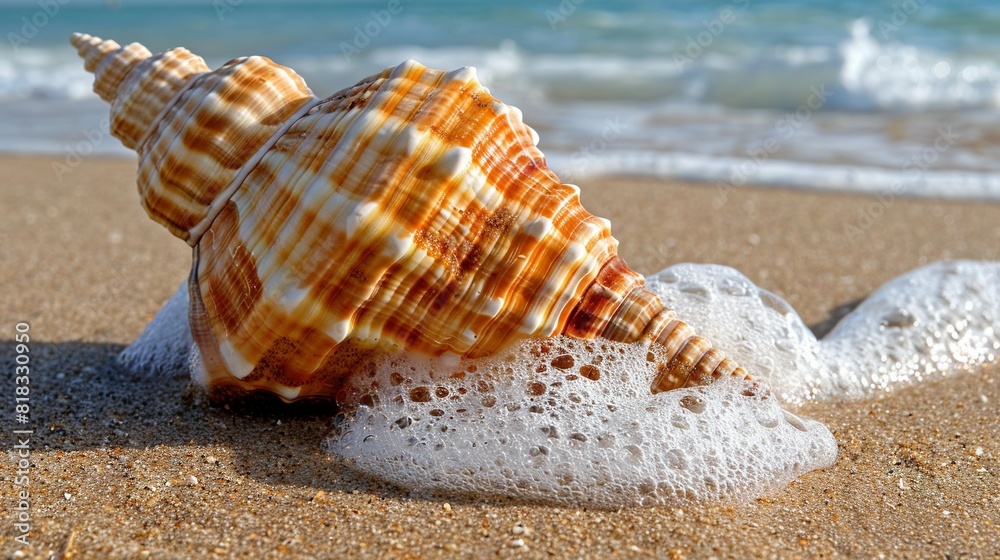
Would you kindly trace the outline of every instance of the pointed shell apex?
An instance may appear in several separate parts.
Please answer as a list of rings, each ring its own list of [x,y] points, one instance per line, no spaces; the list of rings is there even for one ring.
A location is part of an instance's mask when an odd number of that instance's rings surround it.
[[[137,65],[152,56],[149,50],[137,43],[132,43],[122,48],[117,42],[81,33],[73,33],[70,39],[71,44],[76,48],[79,56],[85,60],[85,69],[95,75],[93,90],[105,101],[110,103],[115,100],[118,89]]]

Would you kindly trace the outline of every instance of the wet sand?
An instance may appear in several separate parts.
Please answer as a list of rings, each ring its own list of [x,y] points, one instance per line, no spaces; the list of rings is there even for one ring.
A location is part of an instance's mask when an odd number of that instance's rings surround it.
[[[364,478],[323,453],[320,445],[333,420],[322,408],[211,406],[190,386],[185,373],[147,378],[115,367],[112,358],[135,337],[188,274],[190,249],[144,215],[134,188],[134,161],[89,159],[59,180],[48,157],[0,156],[0,287],[0,358],[5,365],[3,439],[8,450],[0,474],[5,523],[0,535],[4,557],[126,558],[555,557],[737,558],[741,557],[992,558],[1000,551],[1000,366],[899,390],[871,401],[814,404],[797,412],[827,424],[839,443],[839,459],[833,467],[808,474],[763,499],[743,503],[601,511],[462,500],[428,500]],[[884,281],[921,265],[949,258],[1000,260],[1000,204],[962,203],[741,188],[721,196],[713,186],[611,178],[583,182],[583,202],[591,212],[611,219],[623,258],[644,275],[678,262],[720,263],[736,267],[760,286],[784,297],[819,334]],[[16,491],[13,429],[20,429],[12,408],[15,323],[30,322],[31,389],[30,548],[20,546],[13,524]]]

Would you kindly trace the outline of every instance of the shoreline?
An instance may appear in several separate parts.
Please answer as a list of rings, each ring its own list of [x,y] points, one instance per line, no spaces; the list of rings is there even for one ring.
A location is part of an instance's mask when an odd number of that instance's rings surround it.
[[[58,181],[46,156],[0,156],[6,202],[0,209],[2,315],[8,318],[1,353],[6,364],[13,362],[13,324],[29,321],[33,362],[32,543],[27,558],[70,552],[78,557],[177,557],[478,556],[565,557],[581,555],[635,557],[789,557],[989,555],[1000,538],[1000,444],[995,439],[1000,366],[896,390],[879,398],[843,403],[815,403],[795,411],[829,426],[840,447],[835,466],[807,474],[763,499],[744,504],[710,504],[603,511],[507,503],[426,500],[362,477],[323,453],[319,446],[333,419],[309,409],[210,407],[181,374],[150,379],[120,371],[109,363],[132,340],[188,274],[191,250],[145,216],[134,189],[135,160],[90,157]],[[881,284],[920,265],[951,258],[1000,260],[1000,204],[895,198],[855,237],[848,233],[878,198],[861,195],[746,187],[734,190],[722,202],[713,186],[671,181],[611,177],[581,181],[583,203],[590,212],[610,219],[623,258],[639,273],[651,274],[679,261],[730,265],[788,302],[819,333]],[[21,548],[10,528],[0,538],[5,556]],[[6,470],[0,483],[14,488]]]

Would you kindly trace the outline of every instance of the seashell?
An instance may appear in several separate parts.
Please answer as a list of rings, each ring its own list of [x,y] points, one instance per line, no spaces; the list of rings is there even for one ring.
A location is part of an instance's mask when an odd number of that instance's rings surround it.
[[[534,131],[522,122],[522,112],[493,98],[470,66],[446,73],[408,60],[323,99],[316,98],[296,72],[261,56],[234,59],[212,72],[201,58],[180,47],[155,56],[138,43],[125,46],[76,33],[70,40],[95,76],[94,91],[111,104],[111,132],[139,155],[137,184],[143,206],[151,218],[193,247],[194,261],[189,280],[190,327],[201,356],[200,382],[217,391],[265,389],[288,401],[307,396],[337,396],[347,378],[383,349],[392,348],[433,356],[455,355],[464,359],[489,356],[526,338],[555,336],[643,343],[660,366],[650,389],[656,392],[746,372],[699,336],[656,298],[620,257],[608,221],[588,213],[580,204],[578,187],[563,183],[547,168]]]

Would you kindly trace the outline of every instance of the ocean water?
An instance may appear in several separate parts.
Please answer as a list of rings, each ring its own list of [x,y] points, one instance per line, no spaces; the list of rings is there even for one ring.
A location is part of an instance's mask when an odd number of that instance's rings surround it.
[[[995,131],[1000,123],[1000,4],[987,0],[944,2],[913,0],[825,2],[818,0],[643,1],[523,0],[482,4],[453,0],[352,2],[221,0],[0,0],[0,151],[51,153],[57,162],[96,153],[129,154],[101,128],[108,108],[90,92],[91,79],[66,40],[76,30],[127,43],[138,40],[155,52],[185,45],[215,66],[240,55],[263,54],[297,70],[321,97],[408,58],[446,69],[473,65],[496,97],[523,110],[526,122],[538,130],[549,165],[569,182],[606,172],[705,180],[722,190],[751,183],[961,199],[1000,200],[1000,136]]]

